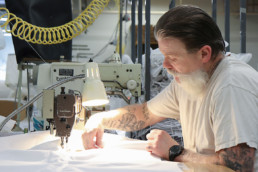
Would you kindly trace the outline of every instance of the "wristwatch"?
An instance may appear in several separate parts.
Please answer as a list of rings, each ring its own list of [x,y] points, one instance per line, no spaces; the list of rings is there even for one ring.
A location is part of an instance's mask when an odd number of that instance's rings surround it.
[[[180,145],[172,145],[174,146],[170,147],[169,152],[169,159],[170,161],[174,161],[174,160],[177,156],[181,154],[184,149],[184,147]]]

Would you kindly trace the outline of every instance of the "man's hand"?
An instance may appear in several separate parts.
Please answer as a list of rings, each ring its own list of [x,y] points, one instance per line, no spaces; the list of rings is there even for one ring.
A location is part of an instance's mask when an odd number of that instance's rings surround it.
[[[85,126],[85,130],[83,134],[82,135],[82,139],[83,145],[85,149],[101,148],[103,147],[102,140],[103,135],[104,131],[104,130],[101,123],[102,120],[100,115],[96,114],[91,117],[90,118],[87,122]]]
[[[169,160],[169,150],[171,146],[176,145],[180,145],[173,139],[172,139],[170,135],[166,132],[162,130],[154,129],[148,134],[147,133],[148,144],[146,148],[146,150],[159,157],[163,159]]]

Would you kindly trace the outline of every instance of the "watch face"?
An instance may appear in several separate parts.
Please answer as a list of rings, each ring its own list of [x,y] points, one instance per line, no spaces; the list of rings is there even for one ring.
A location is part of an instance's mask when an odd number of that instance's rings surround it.
[[[181,146],[177,145],[173,147],[175,149],[172,149],[176,152],[180,152],[181,150]]]
[[[176,154],[181,152],[181,146],[179,145],[175,145],[171,147],[171,151]]]
[[[169,160],[172,161],[174,160],[176,156],[180,155],[184,148],[182,146],[178,145],[175,145],[171,147],[169,151]]]

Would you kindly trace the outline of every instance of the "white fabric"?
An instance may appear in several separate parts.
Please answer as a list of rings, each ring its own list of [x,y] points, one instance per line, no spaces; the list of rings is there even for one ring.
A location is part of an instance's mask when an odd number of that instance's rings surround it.
[[[244,62],[249,63],[249,62],[252,58],[252,54],[250,53],[242,53],[236,54],[231,52],[227,52],[225,56],[229,56],[233,58],[235,58]]]
[[[209,154],[222,149],[234,146],[241,143],[246,143],[251,147],[258,149],[258,73],[248,65],[238,60],[227,57],[228,58],[223,59],[215,71],[210,80],[205,91],[205,95],[201,98],[195,98],[191,97],[175,83],[173,82],[162,92],[153,99],[148,102],[148,109],[153,113],[159,116],[174,118],[179,119],[181,121],[184,144],[186,148],[196,152]],[[256,151],[256,157],[255,168],[258,172],[258,151]]]
[[[73,130],[71,137],[69,138],[68,147],[64,149],[60,149],[60,138],[49,135],[49,131],[38,132],[26,134],[4,137],[0,137],[0,171],[17,172],[40,172],[44,171],[51,172],[61,172],[65,171],[80,172],[88,171],[91,172],[95,171],[98,172],[113,172],[117,171],[130,172],[134,171],[141,172],[150,172],[169,171],[182,172],[181,168],[188,168],[180,163],[166,161],[162,161],[158,158],[153,156],[145,150],[146,141],[135,140],[115,135],[105,133],[103,138],[104,144],[104,149],[99,149],[83,150],[81,142],[81,131]]]
[[[0,50],[5,48],[6,44],[5,45],[5,40],[3,32],[0,26]]]
[[[14,90],[6,86],[5,81],[4,80],[0,80],[0,89],[1,87],[0,92],[0,97],[1,99],[6,98],[10,98],[11,96],[14,92]],[[1,76],[1,71],[0,74]]]
[[[2,128],[1,132],[11,132],[12,128],[14,127],[15,121],[11,119],[5,124],[6,125]],[[0,124],[4,121],[6,117],[5,117],[1,115],[0,116]]]
[[[16,60],[16,56],[13,54],[9,54],[8,57],[6,67],[6,78],[5,82],[6,86],[10,87],[11,88],[16,89],[18,81],[19,76],[19,72],[18,67]],[[24,70],[22,72],[22,85],[23,87],[27,87],[27,72],[28,71]]]

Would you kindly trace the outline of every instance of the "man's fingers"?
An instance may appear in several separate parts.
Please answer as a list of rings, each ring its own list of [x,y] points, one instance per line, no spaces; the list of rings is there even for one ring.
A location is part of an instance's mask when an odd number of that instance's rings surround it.
[[[151,132],[147,134],[146,137],[148,140],[153,140],[156,136],[158,130],[156,129],[154,129],[150,131]]]
[[[82,135],[82,140],[84,148],[86,149],[103,148],[102,140],[104,131],[102,128],[98,128],[98,129],[91,130],[89,131],[85,130],[85,131]]]
[[[86,149],[90,149],[95,148],[95,143],[93,139],[92,134],[87,132],[84,132],[82,135],[82,139],[84,148]]]
[[[145,149],[149,152],[152,152],[152,148],[151,145],[148,144]]]
[[[154,134],[150,132],[150,133],[147,134],[146,137],[148,140],[153,140],[154,138]]]
[[[96,146],[102,148],[103,148],[102,137],[103,139],[103,133],[104,132],[101,131],[97,132],[96,139]]]

